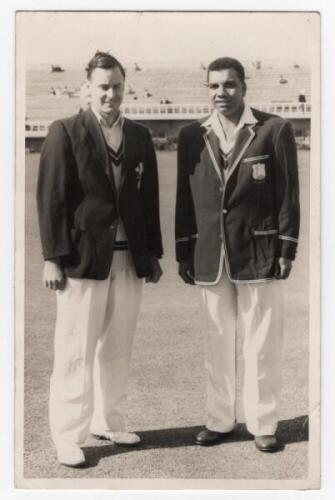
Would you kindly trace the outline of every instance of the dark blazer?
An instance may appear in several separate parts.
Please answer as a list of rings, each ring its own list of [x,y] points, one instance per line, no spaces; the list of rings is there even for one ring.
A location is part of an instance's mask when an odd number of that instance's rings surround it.
[[[278,257],[295,258],[299,229],[299,196],[297,155],[293,132],[289,122],[279,117],[252,109],[257,123],[241,128],[229,164],[228,176],[225,184],[220,168],[219,141],[213,130],[208,130],[202,126],[203,120],[184,127],[180,132],[178,148],[178,171],[176,213],[176,255],[178,261],[193,259],[196,283],[213,284],[219,281],[224,261],[230,280],[238,282],[262,281],[274,278]]]
[[[106,144],[99,124],[93,112],[89,110],[65,119],[55,121],[51,126],[41,152],[37,192],[37,201],[41,239],[44,259],[59,260],[67,276],[78,278],[87,278],[100,280],[107,279],[111,265],[118,218],[123,221],[138,278],[148,276],[151,272],[151,257],[154,255],[160,258],[163,252],[162,247],[159,213],[158,173],[155,153],[149,130],[140,125],[125,118],[123,127],[125,144],[124,159],[122,163],[122,178],[119,197],[116,192],[112,171],[109,166]]]

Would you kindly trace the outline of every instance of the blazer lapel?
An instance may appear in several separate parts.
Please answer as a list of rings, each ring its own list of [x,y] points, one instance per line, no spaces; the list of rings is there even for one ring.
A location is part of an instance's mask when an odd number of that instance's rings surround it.
[[[246,150],[252,141],[256,134],[254,128],[256,124],[255,123],[248,126],[244,127],[239,131],[232,153],[231,157],[229,161],[229,166],[226,181],[227,182],[237,167]]]
[[[123,129],[124,153],[122,164],[121,169],[122,167],[121,175],[120,192],[124,184],[127,174],[133,163],[133,159],[137,149],[138,149],[138,143],[136,135],[133,131],[131,121],[125,118],[124,120]]]
[[[220,162],[219,142],[218,138],[212,129],[206,130],[204,135],[204,139],[210,158],[211,158],[211,162],[217,174],[221,181],[223,181],[222,176],[220,165],[221,161]]]

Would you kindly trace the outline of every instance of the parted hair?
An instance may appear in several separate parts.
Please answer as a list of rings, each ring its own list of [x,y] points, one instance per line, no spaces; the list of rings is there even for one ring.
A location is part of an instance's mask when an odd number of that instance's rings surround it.
[[[97,51],[91,59],[88,64],[86,68],[87,78],[89,80],[91,76],[93,71],[97,68],[110,69],[117,67],[119,68],[124,78],[125,78],[125,70],[120,62],[113,56],[107,52]]]

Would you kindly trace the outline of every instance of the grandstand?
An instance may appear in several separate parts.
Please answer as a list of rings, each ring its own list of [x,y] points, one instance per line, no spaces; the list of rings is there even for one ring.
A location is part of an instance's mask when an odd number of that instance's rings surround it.
[[[176,70],[156,69],[150,69],[140,72],[132,73],[128,76],[131,87],[136,90],[138,95],[143,95],[145,88],[149,88],[153,96],[150,101],[157,103],[162,96],[167,96],[173,103],[188,102],[208,103],[208,92],[204,84],[206,77],[206,71],[202,69],[191,69],[187,70],[183,69]],[[310,72],[305,68],[281,68],[283,67],[272,68],[259,69],[251,68],[247,70],[247,76],[248,96],[249,100],[255,103],[260,102],[296,102],[301,89],[305,89],[306,100],[310,101]],[[287,82],[286,84],[280,84],[280,75],[284,75]],[[125,95],[125,101],[132,101],[131,96]]]
[[[176,136],[179,127],[210,112],[208,91],[204,84],[206,79],[205,64],[197,68],[141,67],[141,72],[132,67],[126,70],[126,87],[123,106],[123,110],[126,116],[147,124],[151,129],[155,137]],[[288,65],[269,65],[248,63],[246,67],[247,97],[250,104],[262,109],[291,119],[297,134],[304,136],[309,135],[310,113],[310,71],[308,67],[300,64]],[[60,74],[40,69],[27,72],[26,85],[26,142],[44,137],[49,125],[53,120],[76,113],[81,106],[80,91],[85,75],[83,70],[69,68]],[[302,105],[297,101],[302,91],[306,99],[306,104]],[[51,88],[58,89],[57,97],[50,92]],[[60,89],[68,89],[63,94]],[[164,101],[170,103],[165,106]]]

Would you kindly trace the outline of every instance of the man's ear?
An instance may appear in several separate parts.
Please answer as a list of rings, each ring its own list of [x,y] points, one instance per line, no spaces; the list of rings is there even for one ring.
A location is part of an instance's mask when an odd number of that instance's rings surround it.
[[[246,83],[244,82],[242,83],[243,97],[246,95],[247,87]]]
[[[84,110],[88,104],[89,102],[90,104],[91,96],[91,87],[90,80],[87,79],[81,86],[80,91],[80,96],[81,106],[82,106]]]

